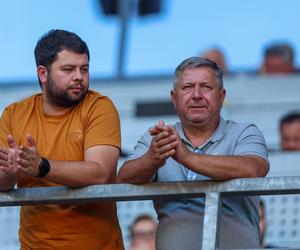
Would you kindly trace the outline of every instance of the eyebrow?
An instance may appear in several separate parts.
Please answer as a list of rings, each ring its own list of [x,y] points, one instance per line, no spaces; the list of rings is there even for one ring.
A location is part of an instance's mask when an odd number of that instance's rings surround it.
[[[62,64],[61,67],[74,67],[79,66],[75,64],[71,64],[69,63],[67,64]],[[80,67],[89,67],[89,64],[83,64],[85,65],[80,65]]]

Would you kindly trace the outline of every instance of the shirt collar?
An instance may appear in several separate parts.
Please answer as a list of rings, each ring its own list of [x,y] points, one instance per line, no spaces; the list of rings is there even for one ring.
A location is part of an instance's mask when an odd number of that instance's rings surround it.
[[[220,116],[220,121],[218,126],[216,130],[213,134],[207,141],[207,142],[202,145],[201,148],[207,145],[209,142],[214,143],[220,140],[224,137],[226,125],[227,124],[225,120],[221,117]],[[185,134],[182,127],[182,123],[180,122],[179,122],[175,124],[175,127],[178,132],[180,137],[184,142],[189,144],[189,145],[193,146],[188,139]]]

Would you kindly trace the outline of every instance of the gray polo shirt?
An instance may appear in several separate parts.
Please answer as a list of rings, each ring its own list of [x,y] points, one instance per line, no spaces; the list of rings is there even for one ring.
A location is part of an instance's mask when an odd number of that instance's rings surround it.
[[[194,198],[192,199],[166,200],[168,199],[154,200],[154,206],[158,215],[159,223],[157,238],[157,249],[201,249],[201,240],[204,209],[204,198]],[[208,141],[199,147],[194,147],[189,141],[185,135],[180,122],[174,125],[182,140],[190,151],[198,154],[219,155],[256,155],[263,158],[268,162],[268,158],[265,140],[262,134],[254,124],[242,124],[225,120],[221,118],[218,128]],[[223,198],[223,204],[221,217],[220,240],[220,248],[259,248],[259,231],[258,226],[259,220],[258,211],[259,197],[249,196],[239,196],[237,197],[229,197]],[[177,162],[172,158],[168,158],[164,166],[160,168],[152,180],[156,182],[181,181],[207,180],[211,178],[196,173],[186,168]],[[147,131],[138,142],[128,160],[134,159],[140,157],[149,149],[152,138]]]

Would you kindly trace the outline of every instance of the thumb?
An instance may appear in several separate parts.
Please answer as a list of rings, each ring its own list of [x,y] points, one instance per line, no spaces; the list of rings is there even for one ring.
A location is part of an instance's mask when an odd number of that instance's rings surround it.
[[[10,148],[14,148],[18,146],[17,145],[13,136],[12,135],[8,135],[7,138],[7,142]]]
[[[36,145],[35,141],[31,135],[29,134],[27,134],[26,138],[28,146],[31,147],[36,147]]]
[[[165,126],[165,124],[163,120],[160,120],[158,123],[159,126]]]

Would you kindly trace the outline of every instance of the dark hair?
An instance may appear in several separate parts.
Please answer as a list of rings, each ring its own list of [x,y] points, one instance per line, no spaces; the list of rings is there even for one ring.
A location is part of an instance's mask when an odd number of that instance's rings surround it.
[[[203,58],[199,57],[190,57],[179,64],[179,65],[175,70],[174,76],[175,74],[174,81],[174,88],[176,87],[176,83],[177,84],[180,77],[184,70],[193,68],[204,67],[208,67],[214,70],[217,80],[220,89],[223,89],[223,70],[214,62],[208,59]]]
[[[67,50],[81,54],[86,54],[90,60],[89,50],[86,44],[79,36],[72,32],[57,29],[53,29],[44,34],[38,41],[34,50],[36,65],[37,66],[41,65],[45,67],[48,71],[51,65],[57,58],[57,54],[63,50]],[[41,81],[40,84],[41,86]]]
[[[288,44],[284,43],[279,43],[277,44],[273,44],[266,48],[265,51],[265,58],[269,56],[277,56],[281,57],[284,61],[285,63],[289,64],[293,64],[294,60],[294,52],[292,46]]]
[[[131,237],[133,237],[133,228],[135,225],[141,221],[145,221],[143,220],[149,221],[153,221],[151,222],[156,223],[154,219],[149,215],[145,214],[142,214],[135,218],[135,220],[134,220],[129,228],[130,230]]]
[[[295,111],[297,112],[292,112],[285,115],[281,118],[280,123],[280,128],[281,128],[283,124],[290,123],[297,121],[300,121],[300,112]]]

